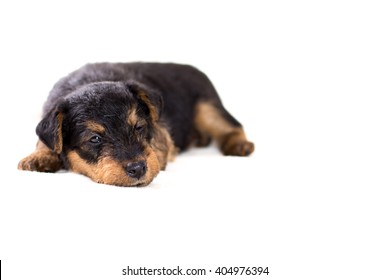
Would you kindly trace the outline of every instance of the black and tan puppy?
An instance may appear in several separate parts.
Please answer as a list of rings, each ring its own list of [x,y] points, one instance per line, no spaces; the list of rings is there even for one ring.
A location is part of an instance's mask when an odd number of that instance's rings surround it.
[[[39,137],[36,151],[19,162],[18,169],[46,172],[54,172],[60,169],[67,169],[86,175],[96,182],[121,186],[141,186],[149,184],[160,170],[164,169],[168,161],[173,159],[178,151],[184,150],[191,145],[204,146],[215,140],[224,155],[247,156],[253,152],[255,146],[247,140],[240,123],[225,110],[212,84],[205,74],[190,66],[174,64],[144,63],[100,63],[89,64],[61,79],[53,88],[44,107],[43,118],[36,128],[36,132]]]

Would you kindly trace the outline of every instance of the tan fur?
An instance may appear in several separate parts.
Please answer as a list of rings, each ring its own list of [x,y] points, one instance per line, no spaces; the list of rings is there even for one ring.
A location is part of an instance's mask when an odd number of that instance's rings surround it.
[[[58,127],[57,132],[57,137],[56,141],[54,145],[54,151],[58,154],[60,154],[62,150],[63,143],[62,130],[63,115],[62,113],[58,113],[57,118]]]
[[[116,161],[109,156],[104,156],[95,164],[91,164],[82,159],[74,150],[67,154],[70,168],[74,172],[89,176],[94,182],[122,186],[135,186],[133,185],[141,186],[149,184],[159,172],[160,168],[159,162],[156,155],[151,148],[145,149],[147,170],[146,174],[139,180],[132,178],[127,175],[123,166],[120,162]]]
[[[86,125],[86,128],[94,132],[101,133],[101,134],[105,132],[105,128],[100,124],[93,121],[87,121],[85,125]]]
[[[147,106],[149,108],[150,114],[151,117],[154,122],[157,121],[159,116],[158,115],[157,109],[153,106],[148,98],[144,92],[140,92],[139,95],[140,98]]]
[[[254,151],[254,144],[251,142],[247,141],[244,131],[242,129],[240,130],[234,131],[228,134],[224,135],[221,140],[220,145],[221,151],[226,155],[248,156],[250,154]]]
[[[254,143],[247,141],[245,134],[242,127],[236,127],[227,122],[214,105],[208,102],[202,102],[197,105],[195,113],[195,118],[194,122],[199,134],[203,136],[208,135],[212,137],[216,141],[222,152],[226,155],[246,156],[250,154],[254,151]]]
[[[152,148],[155,152],[159,161],[160,166],[162,171],[165,169],[168,161],[172,161],[175,159],[177,152],[172,139],[169,133],[166,128],[160,125],[156,125],[155,128],[155,135],[151,142],[151,146]]]
[[[50,149],[42,142],[39,140],[36,146],[36,150],[30,155],[20,161],[18,165],[18,169],[21,170],[35,171],[44,172],[55,172],[62,168],[62,163],[60,160],[58,155]]]
[[[134,126],[137,124],[138,116],[137,118],[136,109],[134,108],[130,108],[128,114],[128,116],[127,121],[129,125]]]

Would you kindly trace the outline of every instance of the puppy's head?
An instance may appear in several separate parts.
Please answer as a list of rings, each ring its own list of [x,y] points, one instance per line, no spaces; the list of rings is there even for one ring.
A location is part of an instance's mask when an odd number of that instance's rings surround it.
[[[161,95],[139,84],[131,82],[127,83],[115,82],[100,82],[87,85],[70,94],[60,101],[57,106],[47,113],[37,127],[36,131],[41,140],[50,148],[60,156],[66,167],[75,172],[86,175],[96,182],[122,186],[140,186],[149,184],[158,173],[162,163],[154,148],[153,143],[156,132],[160,129],[157,124],[162,106]]]

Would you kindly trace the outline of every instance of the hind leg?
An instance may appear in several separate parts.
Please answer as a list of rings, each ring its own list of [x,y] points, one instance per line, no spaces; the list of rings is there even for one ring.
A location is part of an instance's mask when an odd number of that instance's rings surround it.
[[[194,133],[193,142],[196,147],[204,147],[208,146],[211,142],[212,139],[211,138],[208,134],[200,132],[201,131],[196,130]]]
[[[246,136],[240,123],[236,120],[223,108],[222,104],[217,104],[210,102],[202,102],[197,105],[195,113],[195,128],[203,135],[207,135],[216,141],[221,151],[224,155],[247,156],[251,154],[254,150],[254,144],[246,139]]]

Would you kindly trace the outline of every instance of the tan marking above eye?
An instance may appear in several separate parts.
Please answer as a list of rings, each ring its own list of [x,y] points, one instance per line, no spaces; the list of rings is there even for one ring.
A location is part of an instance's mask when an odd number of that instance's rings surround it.
[[[129,125],[134,126],[137,124],[138,116],[137,118],[136,109],[134,108],[130,108],[128,112],[128,116],[127,121]]]
[[[105,128],[100,124],[93,121],[87,121],[86,124],[85,124],[88,129],[94,132],[102,134],[105,132]]]

